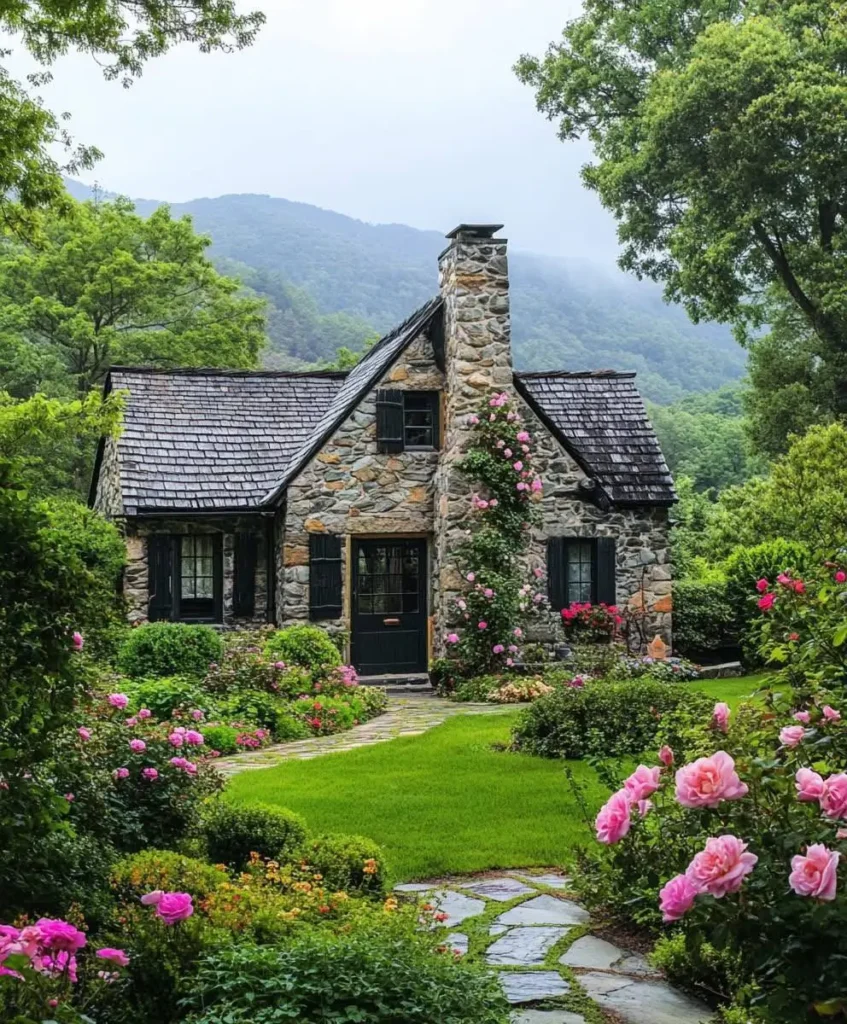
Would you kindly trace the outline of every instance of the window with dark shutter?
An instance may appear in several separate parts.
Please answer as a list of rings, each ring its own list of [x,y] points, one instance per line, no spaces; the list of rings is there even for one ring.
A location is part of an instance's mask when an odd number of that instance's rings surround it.
[[[547,542],[548,595],[552,607],[558,611],[574,603],[603,603],[611,605],[616,603],[616,559],[614,538],[576,538],[550,537]]]
[[[616,605],[616,555],[615,538],[597,538],[596,545],[596,602],[611,605]]]
[[[567,606],[567,579],[566,556],[567,540],[562,537],[550,537],[547,541],[547,563],[548,595],[551,606],[554,610],[558,611]]]
[[[392,453],[398,453],[404,450],[404,415],[403,392],[399,390],[381,389],[377,391],[376,407],[377,444],[379,452]]]
[[[147,537],[148,577],[148,618],[152,621],[168,620],[172,617],[173,607],[173,583],[174,537],[163,534],[154,534]]]
[[[404,391],[404,449],[435,449],[439,447],[440,427],[439,423],[440,401],[440,391]]]
[[[189,622],[222,622],[222,536],[218,534],[192,534],[175,536],[174,578],[177,582],[172,618]]]
[[[233,615],[241,617],[252,617],[255,612],[255,580],[257,563],[258,539],[253,532],[236,532],[234,536],[234,550]]]
[[[324,534],[310,534],[309,540],[310,544],[310,619],[314,621],[342,617],[342,555],[341,540],[339,536]]]

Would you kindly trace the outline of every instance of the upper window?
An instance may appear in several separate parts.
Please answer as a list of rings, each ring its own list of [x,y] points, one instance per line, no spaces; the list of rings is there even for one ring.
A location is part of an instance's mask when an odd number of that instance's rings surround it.
[[[439,392],[430,391],[426,392],[406,391],[403,394],[404,434],[404,445],[406,449],[423,448],[433,449],[438,447],[438,416]]]

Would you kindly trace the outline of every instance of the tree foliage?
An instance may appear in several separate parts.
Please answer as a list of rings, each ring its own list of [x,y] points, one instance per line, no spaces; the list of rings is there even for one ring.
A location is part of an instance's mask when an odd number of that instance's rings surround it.
[[[828,362],[834,381],[836,411],[847,412],[847,291],[845,271],[847,172],[843,154],[847,132],[847,25],[840,7],[825,0],[697,0],[588,0],[584,14],[567,25],[563,38],[541,58],[523,57],[516,68],[521,79],[535,87],[539,108],[558,123],[562,139],[586,136],[594,143],[596,162],[584,170],[584,179],[618,219],[624,267],[664,282],[667,297],[683,302],[691,316],[733,323],[741,339],[765,322],[773,290],[799,314]]]
[[[253,367],[264,338],[262,301],[238,295],[238,282],[219,275],[204,254],[211,240],[195,233],[189,218],[173,219],[165,206],[144,220],[127,201],[74,203],[64,216],[48,213],[38,217],[41,239],[38,245],[9,240],[0,250],[0,344],[15,358],[0,371],[0,385],[26,395],[43,384],[41,373],[59,391],[64,376],[66,390],[83,395],[100,382],[113,362],[162,366]]]

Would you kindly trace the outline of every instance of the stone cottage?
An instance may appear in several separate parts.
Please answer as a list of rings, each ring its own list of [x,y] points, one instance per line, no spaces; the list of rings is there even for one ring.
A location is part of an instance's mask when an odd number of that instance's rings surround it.
[[[668,536],[668,511],[676,499],[671,478],[632,375],[610,371],[519,373],[512,366],[506,245],[497,225],[460,225],[439,259],[440,293],[377,343],[350,372],[257,372],[112,368],[105,390],[128,392],[123,433],[100,444],[91,489],[91,504],[123,526],[129,555],[124,584],[132,621],[165,620],[212,623],[231,628],[314,621],[347,635],[350,660],[364,676],[422,674],[440,649],[449,609],[462,584],[452,555],[467,526],[473,485],[455,468],[468,438],[467,415],[495,390],[515,392],[537,447],[536,463],[544,481],[540,526],[533,539],[533,564],[546,566],[552,612],[575,600],[626,604],[639,611],[647,635],[671,640],[671,571]],[[538,639],[559,640],[561,627],[552,614]]]

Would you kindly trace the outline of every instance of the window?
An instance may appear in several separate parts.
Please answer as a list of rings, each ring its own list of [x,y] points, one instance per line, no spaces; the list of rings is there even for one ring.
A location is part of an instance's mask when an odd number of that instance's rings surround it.
[[[566,595],[568,604],[594,602],[595,586],[595,545],[593,541],[587,540],[573,540],[567,546],[567,560]]]
[[[403,393],[404,435],[404,445],[406,449],[424,448],[433,449],[438,447],[438,414],[439,392],[423,392],[407,391]]]
[[[161,620],[207,622],[222,622],[222,536],[218,534],[186,534],[182,535],[153,535],[148,540],[149,617],[152,621]]]
[[[549,537],[547,543],[548,575],[548,590],[551,606],[558,611],[574,603],[602,603],[613,605],[616,601],[616,548],[614,538],[581,538]]]

